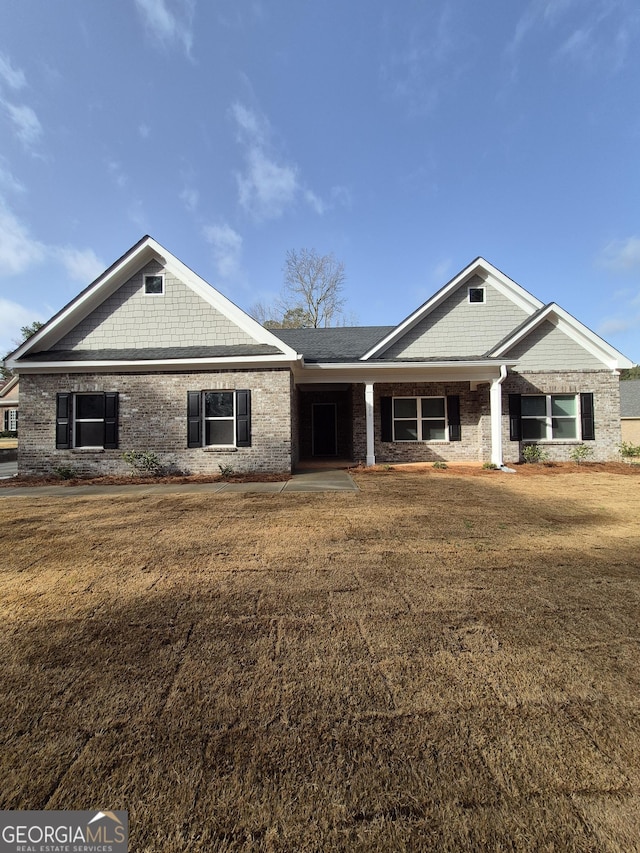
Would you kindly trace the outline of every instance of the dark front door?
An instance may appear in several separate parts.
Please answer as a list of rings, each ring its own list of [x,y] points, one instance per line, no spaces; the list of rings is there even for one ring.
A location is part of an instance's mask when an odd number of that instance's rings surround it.
[[[337,456],[337,408],[335,403],[314,403],[312,407],[312,456]]]

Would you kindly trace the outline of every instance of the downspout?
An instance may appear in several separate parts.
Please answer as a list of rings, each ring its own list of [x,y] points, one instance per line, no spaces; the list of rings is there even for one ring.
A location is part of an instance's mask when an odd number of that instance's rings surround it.
[[[500,377],[492,382],[490,388],[490,406],[491,428],[491,462],[499,468],[505,470],[503,459],[502,438],[502,384],[507,376],[507,367],[503,363],[500,367]]]

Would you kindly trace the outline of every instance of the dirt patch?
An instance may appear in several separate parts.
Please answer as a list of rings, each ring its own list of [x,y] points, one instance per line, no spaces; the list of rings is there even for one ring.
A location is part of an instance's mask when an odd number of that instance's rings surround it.
[[[34,495],[0,503],[0,779],[0,809],[81,809],[91,802],[129,811],[132,850],[148,853],[437,850],[442,851],[632,851],[640,834],[640,536],[637,478],[591,470],[546,476],[463,473],[447,471],[354,473],[361,491],[290,495],[168,494],[43,499]]]
[[[83,485],[131,485],[162,484],[189,484],[223,482],[228,483],[271,482],[283,482],[291,479],[291,474],[285,472],[278,474],[234,474],[226,476],[216,475],[178,475],[156,476],[108,476],[64,479],[57,476],[38,476],[18,475],[12,478],[0,481],[0,488],[53,485],[73,487]]]
[[[547,462],[534,464],[522,463],[509,463],[508,467],[520,475],[531,477],[570,474],[586,475],[591,474],[608,474],[640,476],[640,464],[629,464],[621,462],[584,463],[560,462]],[[359,473],[373,475],[387,475],[393,473],[432,475],[440,477],[449,475],[482,476],[495,476],[504,473],[498,469],[486,468],[479,464],[449,462],[442,468],[436,468],[433,463],[420,463],[377,465],[369,468],[361,467],[351,469],[353,473]]]

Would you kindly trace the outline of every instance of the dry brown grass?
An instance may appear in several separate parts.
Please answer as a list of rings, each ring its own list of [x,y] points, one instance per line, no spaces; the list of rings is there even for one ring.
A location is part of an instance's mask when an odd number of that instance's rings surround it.
[[[2,633],[0,641],[0,808],[128,809],[135,853],[191,851],[634,851],[640,839],[640,532],[638,522],[640,477],[590,472],[530,477],[449,472],[442,476],[398,472],[356,475],[362,492],[288,495],[177,495],[0,499]]]

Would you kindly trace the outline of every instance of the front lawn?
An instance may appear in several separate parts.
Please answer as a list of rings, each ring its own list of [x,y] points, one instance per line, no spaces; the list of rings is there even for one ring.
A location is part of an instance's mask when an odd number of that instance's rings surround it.
[[[0,498],[0,809],[128,809],[132,852],[225,851],[633,851],[640,836],[640,477],[595,472],[523,477],[492,472],[474,476],[449,470],[441,473],[387,472],[355,474],[360,493],[130,496]]]

